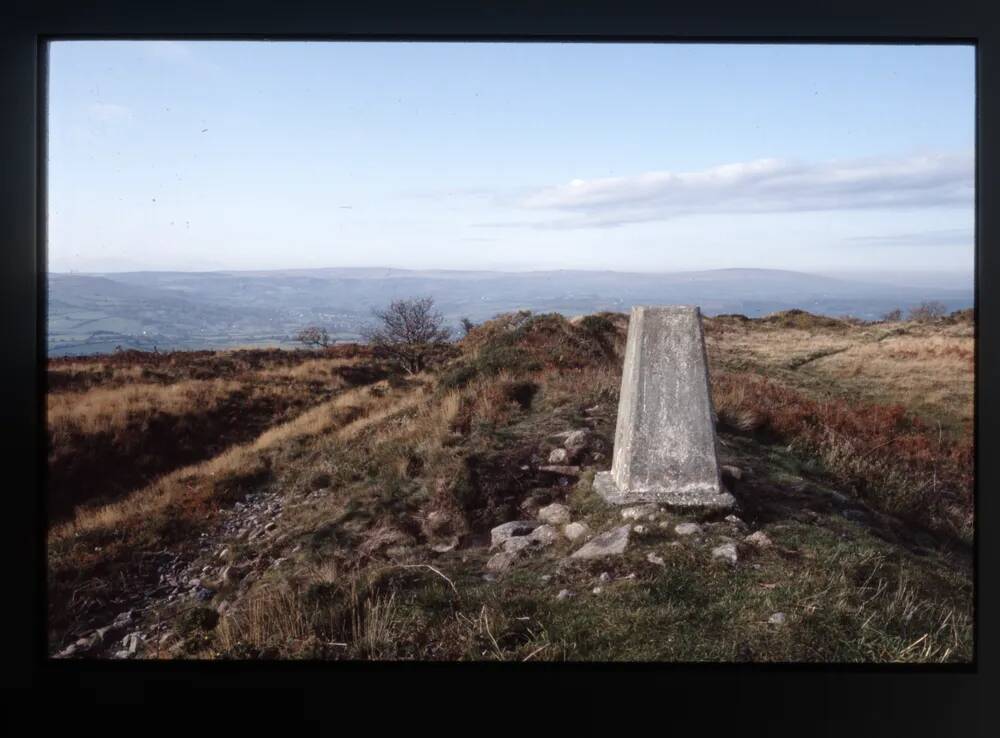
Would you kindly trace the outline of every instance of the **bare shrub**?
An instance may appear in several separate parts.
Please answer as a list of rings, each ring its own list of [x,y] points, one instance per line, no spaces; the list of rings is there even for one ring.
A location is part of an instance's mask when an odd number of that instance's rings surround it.
[[[926,301],[910,309],[909,314],[909,319],[918,322],[932,322],[942,317],[946,314],[946,308],[944,304],[938,301]]]
[[[295,336],[295,340],[309,346],[325,347],[329,346],[330,342],[328,331],[324,328],[312,326],[303,329]]]
[[[882,322],[898,322],[902,320],[902,309],[896,308],[884,314],[881,319]]]
[[[436,348],[447,342],[451,334],[450,329],[444,326],[444,317],[435,311],[433,298],[425,297],[406,300],[395,300],[385,309],[372,311],[379,323],[375,326],[368,326],[362,332],[362,336],[374,349],[378,355],[396,363],[411,376],[425,369]]]

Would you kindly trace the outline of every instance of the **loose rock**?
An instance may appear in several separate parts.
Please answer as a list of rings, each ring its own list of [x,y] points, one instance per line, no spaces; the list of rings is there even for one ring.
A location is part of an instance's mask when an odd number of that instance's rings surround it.
[[[564,526],[563,533],[569,540],[574,541],[579,539],[589,534],[590,530],[586,524],[581,522],[573,522]]]
[[[570,458],[574,460],[580,457],[590,444],[591,436],[591,431],[584,429],[573,431],[566,439],[563,445]]]
[[[720,470],[723,475],[737,481],[741,480],[743,476],[743,471],[738,467],[731,465],[721,465]]]
[[[552,450],[548,457],[549,464],[555,464],[560,465],[568,463],[569,457],[565,448],[557,448]]]
[[[737,562],[738,558],[737,550],[735,544],[731,543],[727,543],[713,549],[712,554],[713,558],[719,558],[734,564]]]
[[[765,548],[771,546],[772,542],[768,536],[762,531],[757,531],[752,534],[748,535],[744,540],[748,543],[759,548]]]
[[[538,518],[545,523],[556,525],[563,525],[569,523],[571,519],[569,508],[562,504],[558,503],[554,503],[541,508],[538,513]]]
[[[659,513],[659,509],[657,505],[651,503],[642,505],[623,508],[620,514],[624,520],[635,520],[652,519]]]
[[[458,545],[459,539],[456,537],[452,537],[451,539],[434,544],[430,546],[431,550],[438,553],[445,553],[454,550]]]
[[[702,532],[702,527],[696,523],[682,523],[675,526],[674,530],[676,534],[684,536],[696,534]]]
[[[512,521],[496,527],[491,530],[491,548],[495,548],[502,545],[509,539],[518,536],[523,536],[528,534],[541,524],[535,521]]]
[[[782,625],[786,622],[786,617],[785,613],[781,612],[776,612],[769,618],[768,623],[774,625]]]
[[[546,524],[537,528],[526,538],[533,544],[541,546],[547,546],[552,544],[559,540],[560,535],[557,529],[551,525]]]
[[[513,563],[516,558],[517,554],[505,551],[496,554],[487,561],[486,568],[492,572],[502,572],[507,570]]]
[[[627,547],[632,526],[624,525],[601,534],[593,538],[581,548],[572,554],[572,558],[586,559],[623,554]]]
[[[665,562],[663,558],[652,552],[646,555],[647,561],[655,565],[660,566],[664,566]]]
[[[522,536],[509,539],[503,543],[503,551],[510,554],[517,554],[531,547],[534,542],[527,536]]]

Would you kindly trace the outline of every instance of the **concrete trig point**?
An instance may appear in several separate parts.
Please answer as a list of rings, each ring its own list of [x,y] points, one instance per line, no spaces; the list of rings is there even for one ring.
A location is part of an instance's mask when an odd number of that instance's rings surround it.
[[[596,474],[594,489],[605,499],[614,504],[654,502],[681,507],[730,508],[736,500],[722,487],[719,467],[705,348],[700,310],[691,306],[651,307],[632,307],[626,347],[611,471]]]

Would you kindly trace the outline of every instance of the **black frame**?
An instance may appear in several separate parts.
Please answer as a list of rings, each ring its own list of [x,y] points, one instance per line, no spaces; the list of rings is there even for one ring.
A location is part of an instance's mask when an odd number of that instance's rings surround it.
[[[978,585],[991,579],[998,544],[978,531],[995,529],[997,504],[987,492],[998,487],[996,473],[987,462],[996,436],[996,419],[989,413],[998,396],[988,369],[998,364],[997,303],[990,288],[1000,268],[1000,258],[984,246],[997,231],[990,204],[997,202],[998,179],[996,131],[1000,131],[1000,31],[990,20],[986,4],[956,0],[948,4],[845,0],[832,9],[802,6],[792,2],[741,3],[727,0],[727,8],[656,9],[623,2],[561,4],[544,1],[497,5],[471,0],[418,6],[399,0],[352,7],[303,8],[291,3],[221,1],[208,6],[185,0],[160,5],[111,0],[97,7],[71,2],[15,2],[13,18],[0,20],[4,148],[0,149],[3,221],[0,271],[6,280],[0,298],[6,325],[5,390],[0,419],[9,436],[3,447],[7,468],[24,471],[10,497],[24,509],[10,515],[33,515],[34,528],[18,524],[5,539],[14,546],[7,561],[23,562],[25,546],[34,554],[36,567],[18,567],[34,607],[17,632],[35,637],[19,641],[28,665],[16,684],[87,683],[93,688],[148,678],[216,682],[223,677],[248,677],[260,685],[270,676],[286,681],[363,669],[279,664],[104,664],[47,661],[45,650],[44,551],[44,495],[35,492],[44,472],[44,396],[46,255],[45,250],[45,101],[46,41],[61,39],[138,39],[510,41],[820,43],[959,43],[976,45],[977,80],[976,179],[976,587],[975,664],[938,667],[764,665],[634,666],[641,680],[686,701],[690,690],[713,700],[706,680],[740,684],[724,699],[737,711],[775,713],[754,700],[758,689],[773,696],[776,678],[794,699],[792,710],[807,710],[809,695],[821,698],[819,711],[802,715],[834,722],[848,715],[842,691],[847,688],[856,708],[873,711],[873,719],[903,719],[936,735],[958,733],[955,721],[985,727],[986,678],[997,673],[995,637],[988,631],[997,611],[994,594]],[[414,683],[413,665],[375,666],[363,670],[400,671],[408,684]],[[616,682],[630,666],[587,666],[592,673],[613,671]],[[479,676],[502,676],[508,670],[472,665]],[[845,725],[854,733],[864,727],[853,717]],[[535,665],[565,677],[558,665]],[[510,676],[525,678],[524,667]]]

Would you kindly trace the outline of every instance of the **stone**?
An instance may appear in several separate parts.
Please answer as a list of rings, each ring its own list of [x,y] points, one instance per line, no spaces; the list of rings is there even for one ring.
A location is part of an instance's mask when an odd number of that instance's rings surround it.
[[[738,527],[746,528],[746,523],[742,519],[735,515],[730,514],[725,517],[725,522],[729,523]]]
[[[570,541],[575,541],[589,534],[590,530],[586,524],[581,522],[574,522],[568,524],[563,527],[563,533]]]
[[[560,536],[558,529],[551,525],[546,524],[537,528],[529,534],[526,538],[533,544],[541,546],[548,546],[559,540]]]
[[[118,627],[123,627],[128,624],[135,621],[138,618],[133,610],[129,610],[121,613],[120,612],[111,625]]]
[[[487,571],[495,572],[503,572],[510,568],[516,558],[517,554],[504,551],[496,554],[489,559],[486,564]]]
[[[580,458],[590,445],[591,437],[591,431],[584,429],[574,431],[568,435],[564,442],[564,447],[570,459],[575,461]]]
[[[508,539],[503,544],[503,551],[512,554],[517,554],[529,548],[533,545],[533,541],[527,536],[520,536]]]
[[[621,387],[611,471],[595,475],[594,489],[611,504],[629,505],[641,502],[654,502],[679,507],[722,509],[731,508],[736,501],[722,486],[700,309],[692,306],[654,307],[635,306],[631,310]]]
[[[737,549],[735,543],[726,543],[711,550],[713,558],[718,558],[726,561],[732,564],[736,563],[738,559]]]
[[[580,467],[575,465],[547,465],[538,467],[540,471],[561,476],[574,477],[578,477],[580,474]]]
[[[742,480],[743,475],[743,471],[738,467],[731,465],[722,465],[720,468],[720,472],[724,475],[736,481]]]
[[[675,526],[674,530],[677,535],[686,536],[701,533],[703,528],[697,523],[687,522],[689,523],[682,523]]]
[[[458,537],[453,537],[448,540],[436,543],[430,546],[431,550],[437,553],[445,553],[454,550],[458,545],[459,541]]]
[[[565,448],[557,448],[552,450],[548,457],[549,464],[553,464],[560,465],[568,463],[569,457]]]
[[[665,562],[663,558],[654,553],[650,552],[646,557],[648,562],[658,566],[664,566]]]
[[[659,507],[654,504],[650,503],[648,504],[628,507],[621,509],[621,517],[625,520],[641,520],[654,518],[659,512]]]
[[[602,593],[603,592],[603,588],[599,586],[595,586],[592,590],[593,595],[598,595]]]
[[[774,625],[782,625],[786,622],[786,617],[785,613],[781,612],[777,612],[769,617],[768,623]]]
[[[134,655],[137,651],[140,640],[140,637],[138,633],[132,633],[123,637],[122,644],[126,652],[130,655]]]
[[[74,656],[80,648],[75,644],[71,644],[56,654],[56,658],[68,658]]]
[[[602,582],[607,582],[611,581],[611,577],[610,573],[606,572],[602,572],[599,576],[598,579]]]
[[[562,589],[556,596],[556,600],[564,600],[572,597],[573,593],[567,589]]]
[[[762,531],[757,531],[749,535],[744,540],[746,542],[759,548],[765,548],[771,546],[772,542],[768,536]]]
[[[491,548],[495,548],[501,546],[509,539],[518,536],[523,536],[528,534],[541,524],[535,521],[521,521],[513,521],[494,527],[491,531]]]
[[[571,517],[569,508],[562,504],[558,503],[553,503],[541,508],[538,512],[538,519],[545,523],[555,525],[563,525],[570,522]]]
[[[587,559],[623,554],[627,547],[631,530],[631,525],[624,525],[594,537],[581,548],[572,554],[570,558]]]

